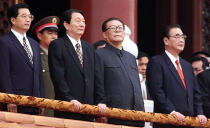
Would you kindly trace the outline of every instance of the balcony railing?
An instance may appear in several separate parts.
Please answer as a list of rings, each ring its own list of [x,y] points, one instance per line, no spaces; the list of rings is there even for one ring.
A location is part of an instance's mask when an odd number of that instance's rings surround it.
[[[152,113],[139,111],[130,110],[126,110],[115,108],[107,108],[106,113],[102,115],[100,114],[99,113],[98,107],[93,105],[83,104],[81,110],[76,113],[87,114],[92,115],[109,117],[114,118],[128,120],[132,120],[150,122],[166,124],[179,125],[185,126],[200,127],[210,127],[210,119],[208,119],[208,121],[205,125],[201,125],[198,118],[196,117],[192,117],[186,116],[184,121],[183,122],[179,122],[176,118],[171,115],[167,114],[156,113]],[[0,102],[7,103],[11,103],[19,105],[27,106],[31,106],[35,107],[52,109],[62,111],[75,112],[73,104],[69,102],[65,101],[54,100],[48,99],[40,98],[29,96],[16,95],[12,94],[0,93]]]

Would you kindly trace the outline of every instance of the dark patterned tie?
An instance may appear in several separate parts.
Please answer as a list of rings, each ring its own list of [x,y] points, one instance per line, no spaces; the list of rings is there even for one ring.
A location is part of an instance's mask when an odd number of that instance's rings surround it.
[[[33,63],[33,57],[28,45],[26,44],[26,40],[24,36],[23,39],[23,46],[28,56],[31,63],[32,65]]]
[[[80,50],[80,44],[78,42],[76,45],[76,52],[80,61],[81,66],[83,67],[83,58],[82,54]]]

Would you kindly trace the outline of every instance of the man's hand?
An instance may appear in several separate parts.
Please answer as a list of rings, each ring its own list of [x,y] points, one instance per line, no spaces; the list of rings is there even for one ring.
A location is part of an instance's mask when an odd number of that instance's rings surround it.
[[[70,102],[74,104],[74,111],[79,111],[81,109],[82,105],[79,101],[75,100],[71,100]]]
[[[17,105],[15,104],[7,104],[7,108],[8,112],[13,112],[17,113]]]
[[[197,117],[198,117],[201,124],[203,124],[207,123],[207,119],[206,116],[202,115],[198,115]]]
[[[105,114],[106,112],[106,108],[107,108],[106,104],[99,103],[98,105],[99,109],[99,113],[101,114]]]
[[[107,117],[99,117],[95,119],[95,122],[103,123],[107,123],[108,121]]]
[[[44,114],[45,108],[40,108],[40,114],[38,115],[43,116]]]
[[[178,112],[175,111],[170,114],[173,115],[179,122],[183,122],[185,118],[186,117],[182,114]]]

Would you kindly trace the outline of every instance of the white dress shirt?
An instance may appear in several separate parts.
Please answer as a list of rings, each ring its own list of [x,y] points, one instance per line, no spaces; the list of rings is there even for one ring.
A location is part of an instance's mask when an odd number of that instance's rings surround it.
[[[23,35],[19,33],[13,29],[10,30],[13,32],[13,33],[17,38],[23,47],[23,37],[25,37],[26,41],[26,43],[33,57],[33,51],[30,44],[28,39],[27,38],[26,33],[23,34],[25,35]]]
[[[79,43],[80,45],[80,49],[81,55],[83,53],[82,50],[81,40],[80,39],[77,41],[73,38],[67,34],[68,37],[72,43],[73,46],[76,52],[77,47],[76,49],[76,44]]]

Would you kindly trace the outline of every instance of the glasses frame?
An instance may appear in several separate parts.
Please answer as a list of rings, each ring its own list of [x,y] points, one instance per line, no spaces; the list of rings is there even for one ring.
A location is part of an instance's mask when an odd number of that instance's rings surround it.
[[[106,32],[109,28],[110,30],[110,31],[114,32],[118,31],[117,30],[121,32],[124,31],[124,27],[120,25],[115,27],[113,26],[111,26],[106,29]],[[122,30],[120,29],[118,28],[122,28]]]
[[[27,19],[27,18],[31,19],[32,22],[34,19],[34,15],[30,14],[29,15],[25,14],[21,14],[21,15],[16,16],[18,17],[22,17],[20,18]]]
[[[184,38],[182,39],[186,40],[187,39],[187,35],[183,34],[184,35],[180,35],[168,36],[169,38],[172,37],[176,39]]]

